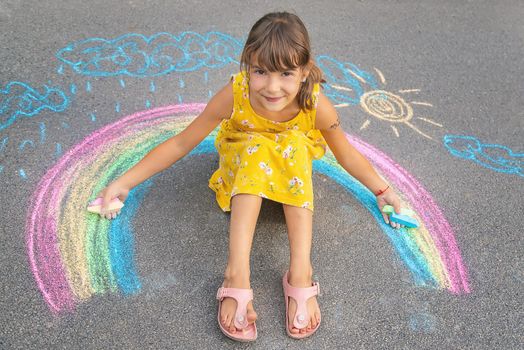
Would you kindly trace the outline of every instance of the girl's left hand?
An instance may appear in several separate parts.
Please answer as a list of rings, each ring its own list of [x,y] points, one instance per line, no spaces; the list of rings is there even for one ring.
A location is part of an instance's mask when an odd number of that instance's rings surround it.
[[[396,193],[390,188],[388,190],[376,197],[378,207],[381,212],[383,207],[386,205],[391,205],[394,209],[397,214],[400,214],[401,209],[400,200]],[[384,213],[382,213],[383,217],[386,224],[390,224],[393,228],[401,228],[405,226],[394,222],[390,222],[388,215]]]

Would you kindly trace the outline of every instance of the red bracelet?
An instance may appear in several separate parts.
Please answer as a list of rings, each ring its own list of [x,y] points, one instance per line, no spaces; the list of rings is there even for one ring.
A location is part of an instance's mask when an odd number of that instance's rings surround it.
[[[382,195],[384,193],[388,190],[390,186],[388,185],[385,189],[381,190],[380,190],[374,195],[377,196]]]

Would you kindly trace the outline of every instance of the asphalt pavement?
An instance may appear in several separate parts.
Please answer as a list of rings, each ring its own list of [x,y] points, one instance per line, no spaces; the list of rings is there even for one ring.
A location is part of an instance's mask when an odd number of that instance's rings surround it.
[[[223,348],[284,349],[522,349],[524,341],[522,298],[524,273],[522,221],[524,210],[524,106],[522,97],[524,69],[524,5],[521,0],[481,1],[383,0],[243,2],[229,1],[41,1],[1,0],[0,5],[0,315],[0,349],[209,349]],[[396,232],[387,229],[377,218],[368,193],[351,178],[343,177],[328,157],[314,167],[315,208],[312,258],[316,277],[321,285],[322,328],[312,337],[298,342],[286,336],[281,278],[289,261],[285,220],[280,204],[264,201],[253,244],[251,277],[259,334],[256,343],[240,344],[225,338],[217,326],[215,295],[226,265],[228,216],[220,210],[206,182],[219,163],[210,138],[187,157],[135,190],[127,203],[126,214],[111,227],[82,210],[94,193],[158,142],[179,131],[238,70],[239,55],[251,25],[263,14],[277,10],[291,11],[301,16],[309,31],[316,60],[327,76],[324,91],[336,107],[343,127],[356,147],[365,153],[423,223],[420,230]]]

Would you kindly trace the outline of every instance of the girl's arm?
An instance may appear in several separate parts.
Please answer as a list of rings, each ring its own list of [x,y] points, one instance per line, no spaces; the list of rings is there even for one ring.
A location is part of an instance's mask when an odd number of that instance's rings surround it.
[[[333,153],[339,164],[352,176],[358,180],[372,192],[377,195],[377,203],[380,209],[387,204],[392,205],[397,213],[400,213],[400,200],[393,190],[388,188],[388,184],[380,177],[367,159],[350,144],[340,124],[337,112],[335,108],[324,94],[320,93],[316,116],[315,127],[320,130],[330,149]],[[383,214],[384,220],[389,223],[388,215]],[[398,225],[392,222],[391,225],[396,228]],[[378,193],[385,190],[382,194]]]
[[[117,197],[123,202],[131,189],[157,173],[169,167],[187,154],[202,141],[205,137],[211,133],[222,120],[230,117],[233,106],[233,99],[232,84],[230,82],[217,93],[209,102],[199,116],[192,121],[184,130],[154,148],[141,160],[118,179],[114,181],[101,192],[99,196],[103,197],[103,201],[101,215],[108,218],[117,216],[113,213],[107,213],[107,206],[112,199]]]

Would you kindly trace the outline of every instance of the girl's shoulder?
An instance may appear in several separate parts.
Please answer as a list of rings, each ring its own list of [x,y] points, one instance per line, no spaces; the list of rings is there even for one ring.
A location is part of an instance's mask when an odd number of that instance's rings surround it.
[[[213,111],[216,115],[222,119],[228,119],[231,115],[233,108],[234,100],[233,87],[233,83],[234,82],[230,81],[224,86],[212,97],[208,103],[208,107],[212,107]]]
[[[329,99],[320,91],[318,93],[317,107],[316,110],[315,129],[322,130],[328,130],[332,128],[338,121],[338,116],[337,112],[335,108]]]

